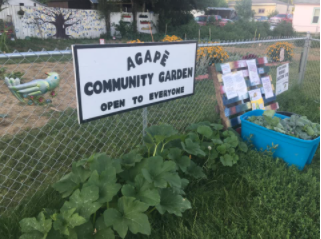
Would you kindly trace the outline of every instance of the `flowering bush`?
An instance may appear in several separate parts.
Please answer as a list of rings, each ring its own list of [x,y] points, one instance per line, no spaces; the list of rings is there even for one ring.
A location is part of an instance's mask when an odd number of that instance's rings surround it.
[[[208,58],[209,59],[209,63],[212,64],[220,62],[223,62],[229,58],[229,56],[227,52],[225,51],[223,47],[219,46],[210,46],[208,47],[202,47],[198,48],[197,53],[197,60],[200,60],[204,58]],[[213,41],[212,43],[214,43]]]
[[[266,52],[267,52],[268,57],[270,58],[272,62],[276,62],[280,61],[280,54],[281,48],[284,48],[284,61],[292,60],[292,58],[294,54],[293,52],[294,46],[293,44],[286,42],[278,42],[268,47]]]
[[[130,41],[126,42],[128,43],[144,43],[144,42],[139,40],[139,39]]]
[[[162,42],[172,42],[183,41],[181,38],[174,35],[171,36],[167,35],[166,35],[164,39],[163,38]]]

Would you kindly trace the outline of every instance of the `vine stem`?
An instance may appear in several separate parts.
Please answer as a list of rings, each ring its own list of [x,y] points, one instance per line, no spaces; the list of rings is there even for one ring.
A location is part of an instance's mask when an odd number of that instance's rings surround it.
[[[159,144],[157,144],[154,151],[153,156],[155,156],[157,151],[158,145]]]
[[[94,213],[93,221],[93,225],[95,225],[96,219],[96,214],[97,212]]]
[[[154,208],[153,208],[149,211],[147,212],[147,216],[148,215],[153,212],[156,208],[155,206]]]

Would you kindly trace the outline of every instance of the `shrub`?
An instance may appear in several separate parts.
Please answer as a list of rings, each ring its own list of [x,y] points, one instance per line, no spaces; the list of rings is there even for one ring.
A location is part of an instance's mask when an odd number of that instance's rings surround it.
[[[295,34],[294,28],[292,27],[292,23],[288,23],[283,21],[284,22],[279,23],[274,29],[272,33],[273,35],[278,37],[289,36],[294,36]]]
[[[130,41],[126,42],[128,43],[144,43],[144,42],[139,40],[139,39]]]
[[[163,38],[162,42],[172,42],[183,41],[181,38],[174,35],[171,36],[167,35],[166,35],[164,39]]]
[[[204,58],[208,59],[209,61],[209,65],[220,62],[222,62],[226,61],[229,57],[228,53],[225,51],[223,47],[219,46],[209,46],[207,47],[199,47],[197,51],[197,59],[198,61]],[[214,42],[209,42],[212,43],[216,43]]]
[[[276,10],[275,10],[269,14],[268,17],[269,18],[270,18],[277,15],[278,14],[280,13]]]
[[[287,61],[292,60],[293,55],[293,51],[294,47],[293,44],[286,42],[278,42],[268,47],[266,52],[268,56],[272,62],[276,62],[280,61],[280,54],[281,48],[284,48],[284,61]]]

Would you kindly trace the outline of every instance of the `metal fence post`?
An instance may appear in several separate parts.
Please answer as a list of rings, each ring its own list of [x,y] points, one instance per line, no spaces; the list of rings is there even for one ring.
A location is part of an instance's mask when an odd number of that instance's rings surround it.
[[[304,46],[303,51],[303,52],[300,65],[299,79],[299,84],[303,84],[302,83],[304,79],[308,57],[310,45],[311,40],[311,36],[309,32],[308,31]]]
[[[147,107],[144,107],[143,110],[142,114],[143,118],[143,137],[144,137],[146,133],[145,131],[147,127],[148,121],[148,112]]]

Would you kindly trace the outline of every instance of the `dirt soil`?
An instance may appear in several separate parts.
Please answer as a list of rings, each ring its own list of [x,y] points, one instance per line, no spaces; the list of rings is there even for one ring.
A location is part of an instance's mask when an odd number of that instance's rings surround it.
[[[45,96],[45,99],[52,99],[52,103],[39,106],[33,105],[30,106],[19,102],[12,94],[4,82],[4,78],[0,80],[0,115],[8,115],[6,118],[0,117],[0,137],[9,134],[17,134],[23,130],[41,127],[47,123],[50,118],[50,112],[57,111],[63,111],[69,107],[76,108],[76,98],[74,74],[73,66],[72,62],[55,63],[47,62],[44,63],[37,63],[16,65],[14,64],[4,66],[7,68],[7,72],[18,71],[25,73],[23,77],[23,81],[26,82],[36,79],[43,79],[47,77],[45,73],[48,72],[57,72],[60,76],[60,85],[56,90],[57,96],[53,100],[48,92]]]

